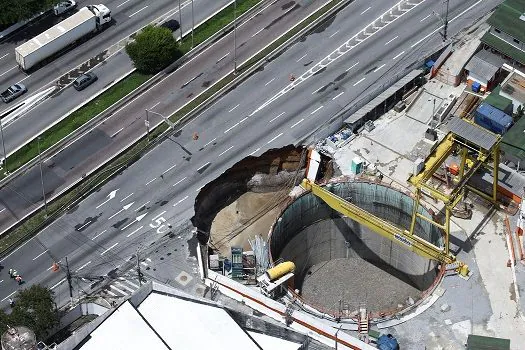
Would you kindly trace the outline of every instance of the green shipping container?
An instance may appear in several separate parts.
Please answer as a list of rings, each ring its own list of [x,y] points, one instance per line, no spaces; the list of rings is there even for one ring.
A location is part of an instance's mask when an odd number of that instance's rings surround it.
[[[490,337],[481,336],[477,335],[469,335],[467,341],[467,350],[510,350],[510,340],[506,339]]]

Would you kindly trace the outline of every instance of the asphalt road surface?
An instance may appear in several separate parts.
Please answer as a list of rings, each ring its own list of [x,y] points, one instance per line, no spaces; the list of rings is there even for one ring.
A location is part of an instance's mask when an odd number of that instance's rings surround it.
[[[334,53],[364,27],[394,5],[394,1],[369,2],[357,0],[324,26],[290,48],[278,58],[268,63],[264,69],[223,98],[175,134],[54,223],[2,261],[5,268],[16,267],[30,283],[43,283],[53,287],[63,301],[68,297],[63,272],[52,273],[48,270],[53,260],[63,261],[68,256],[70,268],[78,275],[85,274],[85,278],[106,274],[124,264],[138,251],[143,262],[156,269],[147,271],[148,278],[175,279],[181,272],[192,274],[194,266],[187,256],[189,218],[193,215],[193,202],[200,188],[245,156],[260,154],[266,150],[296,142],[347,104],[389,75],[401,70],[442,40],[436,32],[438,20],[430,13],[440,10],[440,2],[422,1],[380,31],[334,60],[325,59],[329,54]],[[499,1],[458,1],[450,1],[451,22],[449,27],[451,35],[494,7]],[[320,62],[325,68],[292,89],[285,89],[289,85],[288,74],[304,76]],[[3,303],[18,288],[3,270],[0,299]],[[169,106],[158,96],[151,96],[150,105],[159,104],[161,113],[169,112]],[[194,131],[198,131],[200,136],[197,142],[191,138]],[[168,264],[173,276],[165,276]],[[87,288],[88,282],[82,281],[79,288]]]
[[[9,106],[45,88],[55,85],[58,79],[84,62],[90,61],[92,66],[97,65],[100,57],[112,56],[94,70],[99,77],[99,81],[84,92],[65,91],[61,94],[45,102],[40,106],[9,124],[4,123],[4,132],[6,153],[9,154],[39,134],[63,115],[100,89],[131,70],[133,66],[123,49],[116,54],[116,48],[106,52],[108,48],[161,16],[167,20],[179,21],[178,2],[163,0],[158,0],[145,2],[137,0],[112,0],[103,2],[112,10],[114,22],[111,26],[30,74],[23,73],[17,67],[14,54],[15,47],[38,34],[59,20],[56,16],[52,15],[16,34],[0,45],[0,88],[6,88],[12,84],[22,82],[27,86],[29,93],[9,104]],[[194,0],[194,19],[196,25],[204,21],[231,0]],[[182,27],[185,34],[191,31],[191,1],[181,1],[182,17]],[[1,103],[0,110],[8,109],[8,105]],[[79,8],[91,2],[84,1],[79,4]],[[180,35],[180,30],[175,30],[175,35]]]

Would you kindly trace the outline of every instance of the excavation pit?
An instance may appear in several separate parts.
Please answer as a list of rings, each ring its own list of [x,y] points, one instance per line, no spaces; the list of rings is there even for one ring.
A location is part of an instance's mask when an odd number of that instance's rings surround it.
[[[310,193],[301,196],[286,207],[274,225],[270,237],[270,253],[273,260],[281,259],[292,261],[296,264],[294,288],[298,290],[304,302],[322,312],[342,316],[352,316],[359,307],[366,306],[367,310],[376,315],[393,314],[418,302],[439,277],[437,262],[422,257],[412,252],[332,209],[320,199]],[[327,185],[330,191],[375,215],[402,228],[409,228],[412,216],[413,202],[411,197],[390,187],[375,183],[363,182],[346,182]],[[443,235],[440,229],[419,217],[416,221],[416,235],[438,246],[442,246]],[[430,219],[431,215],[425,208],[420,208],[420,213]]]

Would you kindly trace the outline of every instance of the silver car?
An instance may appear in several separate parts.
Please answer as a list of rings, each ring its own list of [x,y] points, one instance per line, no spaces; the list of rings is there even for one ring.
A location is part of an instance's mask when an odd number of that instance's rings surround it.
[[[68,1],[63,1],[59,3],[53,7],[54,14],[58,16],[71,10],[77,7],[77,3],[73,0],[66,0]]]
[[[11,86],[3,92],[0,95],[1,98],[3,102],[8,103],[12,101],[27,92],[27,89],[24,84],[18,83]]]

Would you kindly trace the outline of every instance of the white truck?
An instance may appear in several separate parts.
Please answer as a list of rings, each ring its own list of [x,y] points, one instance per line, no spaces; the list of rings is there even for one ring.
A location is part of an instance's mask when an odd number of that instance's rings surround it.
[[[67,18],[51,28],[19,46],[15,50],[16,60],[19,66],[22,70],[27,71],[38,63],[51,56],[87,35],[91,34],[100,30],[111,21],[111,11],[103,4],[91,5],[81,8],[78,12]]]

